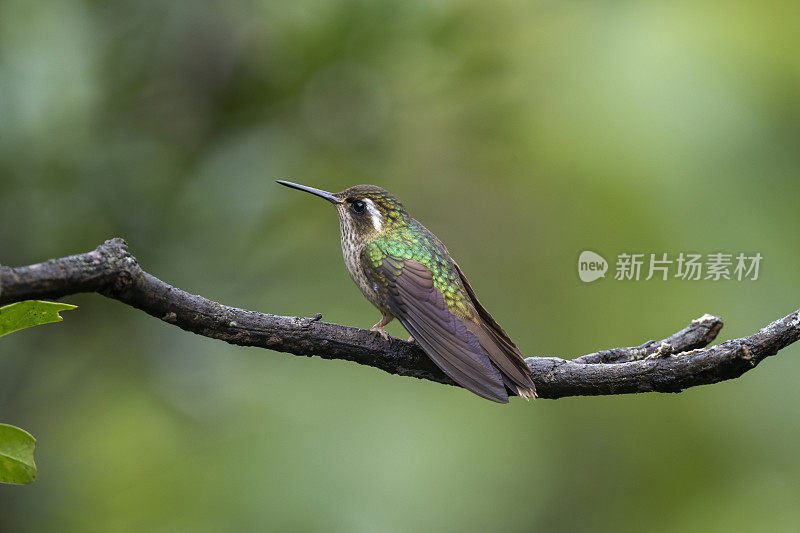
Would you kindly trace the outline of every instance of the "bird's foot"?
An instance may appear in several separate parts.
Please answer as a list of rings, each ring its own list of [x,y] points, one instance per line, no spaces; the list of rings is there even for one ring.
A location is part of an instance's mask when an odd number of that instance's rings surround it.
[[[407,342],[411,343],[415,343],[416,342],[413,336],[414,335],[410,335],[407,341]]]
[[[389,341],[390,337],[388,333],[383,329],[382,324],[378,323],[373,326],[372,325],[371,331],[379,332],[381,336],[385,341]]]

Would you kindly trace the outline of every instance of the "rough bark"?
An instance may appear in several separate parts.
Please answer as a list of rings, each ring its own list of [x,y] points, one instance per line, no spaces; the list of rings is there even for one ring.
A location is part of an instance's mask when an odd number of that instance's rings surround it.
[[[105,242],[93,251],[16,268],[0,266],[0,305],[31,299],[54,299],[81,292],[95,292],[120,301],[185,330],[238,345],[260,347],[298,355],[347,360],[375,367],[390,373],[455,385],[415,344],[392,338],[387,343],[377,332],[323,322],[320,314],[309,318],[272,315],[229,307],[173,287],[142,270],[122,239],[116,238]],[[723,325],[718,317],[705,315],[662,341],[649,341],[637,347],[609,349],[570,360],[553,357],[531,357],[526,359],[540,398],[558,398],[568,396],[620,394],[639,392],[679,392],[689,387],[736,378],[800,338],[800,314],[798,310],[768,325],[755,334],[706,348],[714,339]]]

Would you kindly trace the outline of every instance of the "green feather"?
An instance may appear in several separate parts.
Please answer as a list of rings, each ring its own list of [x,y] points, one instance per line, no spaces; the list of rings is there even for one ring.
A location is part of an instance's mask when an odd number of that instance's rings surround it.
[[[413,219],[408,218],[404,224],[397,224],[381,234],[365,245],[365,252],[375,270],[380,267],[385,257],[392,257],[400,260],[413,259],[423,264],[432,272],[434,285],[442,294],[449,310],[462,317],[477,321],[467,304],[467,296],[459,281],[459,276],[443,245],[430,231]]]

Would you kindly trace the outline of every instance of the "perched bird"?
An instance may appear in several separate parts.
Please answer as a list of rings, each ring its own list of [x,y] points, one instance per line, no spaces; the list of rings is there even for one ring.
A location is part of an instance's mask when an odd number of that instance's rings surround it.
[[[400,201],[384,189],[371,185],[356,185],[336,194],[286,181],[276,181],[280,184],[313,194],[331,202],[337,209],[340,225],[342,251],[349,274],[367,299],[382,312],[382,319],[371,328],[388,340],[389,336],[383,328],[396,317],[437,366],[458,384],[484,398],[501,403],[508,403],[508,390],[527,399],[536,397],[535,388],[522,355],[506,333],[480,303],[463,273],[439,239],[407,213]]]

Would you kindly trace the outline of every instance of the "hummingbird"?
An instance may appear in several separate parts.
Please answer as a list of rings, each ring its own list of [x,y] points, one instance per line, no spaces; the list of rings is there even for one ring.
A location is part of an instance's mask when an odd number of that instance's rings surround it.
[[[334,193],[278,179],[279,184],[315,195],[328,201],[336,207],[340,225],[342,253],[349,274],[368,301],[382,313],[382,319],[371,328],[388,341],[389,335],[383,328],[396,317],[431,360],[455,382],[479,396],[498,403],[508,403],[509,392],[528,399],[536,398],[536,391],[523,356],[508,335],[481,304],[458,264],[453,260],[444,244],[428,229],[409,215],[401,202],[386,190],[375,185],[359,185]]]

